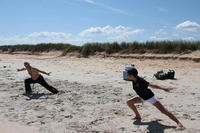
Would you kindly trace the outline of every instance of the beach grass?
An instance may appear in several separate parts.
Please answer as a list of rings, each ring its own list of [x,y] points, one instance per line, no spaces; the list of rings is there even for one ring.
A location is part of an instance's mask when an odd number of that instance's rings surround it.
[[[104,52],[108,54],[117,53],[123,54],[140,53],[152,53],[157,54],[178,53],[189,53],[198,50],[200,50],[200,41],[155,41],[139,42],[136,41],[132,42],[120,42],[122,43],[115,42],[109,43],[111,42],[101,43],[97,42],[87,43],[81,46],[74,45],[70,44],[60,43],[44,43],[33,45],[26,44],[12,45],[4,45],[0,46],[1,53],[2,52],[13,53],[19,51],[26,51],[30,52],[34,54],[36,52],[47,52],[55,50],[60,51],[62,51],[62,56],[64,56],[68,53],[73,52],[77,52],[81,54],[82,56],[87,57],[90,55],[94,55],[97,52]]]

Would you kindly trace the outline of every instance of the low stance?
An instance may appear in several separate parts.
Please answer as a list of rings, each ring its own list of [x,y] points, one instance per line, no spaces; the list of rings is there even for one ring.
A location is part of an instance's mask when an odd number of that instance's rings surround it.
[[[159,89],[163,90],[168,92],[169,90],[170,92],[171,88],[165,88],[155,85],[152,84],[148,82],[142,78],[138,76],[138,72],[137,69],[133,68],[129,70],[128,71],[128,78],[132,80],[133,88],[137,94],[138,96],[131,99],[127,101],[127,104],[130,108],[135,114],[135,118],[134,119],[140,120],[141,118],[141,117],[134,104],[141,103],[145,102],[146,101],[150,102],[152,104],[159,110],[164,114],[166,115],[172,120],[177,123],[177,129],[184,129],[183,125],[179,122],[177,118],[162,105],[154,95],[154,94],[148,87]]]
[[[24,62],[24,64],[25,68],[19,69],[16,70],[18,71],[22,71],[27,70],[29,74],[31,77],[32,78],[25,79],[24,84],[25,82],[25,88],[26,94],[31,94],[32,92],[32,90],[30,84],[37,83],[38,83],[54,94],[58,93],[58,90],[51,86],[45,81],[43,77],[40,73],[41,73],[45,74],[49,76],[50,74],[51,73],[47,73],[31,66],[28,62]]]

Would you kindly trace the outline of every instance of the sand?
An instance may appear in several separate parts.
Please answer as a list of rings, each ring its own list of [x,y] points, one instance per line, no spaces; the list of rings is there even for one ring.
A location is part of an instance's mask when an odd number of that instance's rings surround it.
[[[200,124],[200,85],[199,81],[200,69],[200,63],[194,62],[189,60],[159,59],[155,60],[149,59],[124,59],[111,57],[107,58],[96,56],[88,58],[79,58],[66,56],[61,58],[57,52],[39,55],[15,54],[11,55],[5,54],[0,54],[0,133],[23,133],[28,131],[30,133],[61,133],[92,132],[127,133],[131,132],[142,133],[172,133],[176,132],[187,133],[195,133],[200,132],[199,122]],[[152,89],[155,94],[161,103],[177,117],[182,122],[186,129],[182,131],[176,131],[176,124],[166,116],[162,114],[154,107],[150,103],[139,104],[137,107],[142,117],[142,122],[131,120],[134,116],[133,112],[126,106],[126,101],[132,97],[137,96],[132,89],[131,83],[123,80],[122,72],[125,66],[131,64],[135,64],[138,69],[140,75],[150,82],[165,87],[170,87],[174,89],[169,93],[161,90]],[[43,87],[37,84],[32,85],[34,94],[29,96],[24,95],[24,79],[29,77],[28,72],[17,72],[16,68],[23,68],[23,61],[29,61],[31,65],[47,72],[52,72],[51,76],[43,75],[47,82],[57,88],[61,93],[53,95]],[[153,78],[153,74],[157,71],[162,69],[164,70],[173,69],[176,71],[176,80],[167,80],[161,81]]]

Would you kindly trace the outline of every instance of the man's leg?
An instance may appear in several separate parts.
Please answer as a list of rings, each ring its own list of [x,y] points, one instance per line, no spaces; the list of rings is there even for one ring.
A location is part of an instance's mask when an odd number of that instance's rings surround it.
[[[24,80],[25,87],[25,91],[27,94],[32,92],[30,84],[35,83],[35,81],[33,79],[29,78]]]
[[[48,90],[54,94],[58,93],[58,90],[51,86],[46,82],[42,76],[41,76],[37,79],[39,84],[40,84]]]
[[[165,108],[164,107],[158,100],[157,102],[153,104],[154,106],[164,114],[166,115],[172,120],[177,123],[177,127],[180,128],[184,127],[183,126],[177,119],[174,115]]]
[[[135,97],[127,101],[127,105],[132,109],[130,110],[133,110],[135,114],[136,115],[134,119],[141,119],[141,117],[138,111],[137,110],[137,109],[134,104],[138,103],[142,103],[141,99],[139,97]]]

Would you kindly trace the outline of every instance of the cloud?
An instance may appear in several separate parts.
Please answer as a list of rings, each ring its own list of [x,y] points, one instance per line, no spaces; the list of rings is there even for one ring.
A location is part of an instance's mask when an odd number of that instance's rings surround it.
[[[95,4],[96,3],[92,0],[83,0],[86,2],[91,4]]]
[[[29,33],[28,38],[67,38],[71,36],[71,34],[70,33],[56,32],[35,32],[30,34]]]
[[[99,38],[104,38],[104,40],[111,41],[127,41],[130,37],[134,37],[132,36],[143,32],[145,30],[143,29],[134,29],[130,27],[126,27],[121,25],[114,27],[113,27],[109,25],[102,27],[92,27],[85,30],[79,33],[80,36],[82,37]]]
[[[22,44],[29,43],[27,44],[43,43],[47,43],[51,42],[56,43],[61,43],[59,42],[63,43],[65,42],[67,43],[69,38],[71,35],[70,33],[56,32],[35,32],[33,33],[32,33],[24,37],[19,36],[7,37],[0,37],[0,43],[4,45],[5,43],[5,45],[10,44]]]
[[[103,4],[97,4],[105,8],[120,14],[128,15],[130,14],[125,11],[117,8],[116,8]]]
[[[117,13],[127,15],[131,15],[125,11],[118,8],[115,8],[113,7],[102,3],[94,2],[94,0],[83,0],[84,2],[98,6],[99,6],[112,11]]]
[[[160,30],[154,33],[157,35],[167,35],[168,33],[163,29],[158,29]]]
[[[27,38],[23,38],[19,36],[14,36],[12,37],[0,37],[0,45],[4,45],[17,44],[21,44],[25,42],[27,42]]]
[[[157,41],[159,41],[170,40],[166,37],[162,37],[152,36],[151,35],[150,40]]]
[[[127,27],[120,25],[116,27],[112,27],[109,25],[108,25],[104,27],[92,27],[83,31],[78,35],[83,36],[109,36],[118,35],[120,34],[124,36],[127,36],[140,33],[144,31],[143,29],[133,29],[129,27]]]
[[[94,36],[98,35],[109,34],[109,33],[112,29],[112,27],[108,25],[109,26],[101,27],[92,27],[83,31],[78,35],[82,36]]]
[[[196,39],[193,37],[184,37],[186,38],[182,38],[182,40],[187,41],[192,41]]]
[[[200,25],[198,23],[190,21],[186,21],[184,22],[179,24],[174,28],[178,30],[180,30],[178,29],[182,30],[194,32],[200,32]]]
[[[20,36],[20,35],[8,37],[0,37],[0,45],[4,45],[23,44],[29,44],[48,43],[70,43],[78,45],[81,45],[87,42],[96,41],[112,41],[110,40],[118,41],[122,40],[126,41],[125,39],[134,35],[140,33],[144,31],[143,29],[133,29],[130,27],[126,27],[121,25],[114,27],[108,25],[104,27],[92,27],[81,32],[76,36],[71,36],[73,35],[69,33],[59,32],[34,32],[29,34],[25,36]]]

